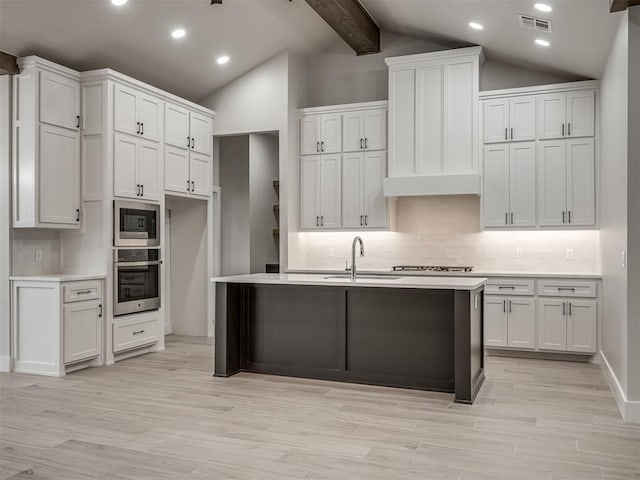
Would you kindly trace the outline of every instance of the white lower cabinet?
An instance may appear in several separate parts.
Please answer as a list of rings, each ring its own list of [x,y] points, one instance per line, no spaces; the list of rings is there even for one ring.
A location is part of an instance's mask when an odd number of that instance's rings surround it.
[[[566,351],[567,347],[566,310],[566,305],[564,300],[552,299],[538,299],[538,344],[540,349],[547,350]]]
[[[597,346],[597,303],[593,300],[581,300],[571,299],[569,301],[567,323],[567,350],[575,352],[595,353]]]
[[[536,344],[535,334],[536,330],[535,303],[532,298],[526,298],[503,296],[495,296],[487,295],[485,298],[484,319],[485,328],[484,335],[485,346],[494,347],[505,347],[521,349],[534,349]]]
[[[558,299],[539,299],[539,348],[545,350],[553,350],[592,354],[596,352],[597,316],[597,302],[593,300],[586,300],[570,298],[562,298]]]
[[[506,298],[491,296],[486,295],[484,305],[484,342],[485,346],[502,347],[506,347],[508,342],[508,316],[506,310]]]
[[[103,330],[102,299],[103,283],[101,279],[73,281],[50,277],[12,277],[12,341],[15,372],[55,376],[63,376],[69,371],[88,366],[100,366],[103,362]]]
[[[155,311],[133,316],[124,320],[118,320],[113,322],[113,353],[119,353],[136,348],[154,344],[158,341],[159,331],[159,315],[157,311]]]

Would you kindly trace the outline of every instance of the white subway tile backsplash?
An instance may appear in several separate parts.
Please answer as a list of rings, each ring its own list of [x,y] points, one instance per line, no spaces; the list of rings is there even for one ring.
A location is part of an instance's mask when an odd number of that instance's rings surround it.
[[[598,252],[599,232],[595,230],[527,231],[480,231],[480,198],[475,196],[440,196],[436,197],[405,197],[397,199],[397,230],[393,232],[302,232],[289,234],[289,269],[342,269],[346,258],[350,258],[350,248],[353,237],[357,234],[364,238],[367,256],[358,260],[361,269],[389,269],[392,265],[407,264],[428,264],[473,265],[477,270],[494,271],[511,271],[591,273],[600,271]],[[573,260],[565,260],[566,248],[573,248],[574,256]],[[516,248],[523,248],[523,257],[516,259]],[[335,249],[335,257],[329,257],[327,253],[329,248]]]
[[[62,261],[60,232],[56,230],[36,229],[12,229],[12,275],[42,275],[60,273]],[[39,248],[42,252],[42,260],[38,262],[35,261],[35,250]]]

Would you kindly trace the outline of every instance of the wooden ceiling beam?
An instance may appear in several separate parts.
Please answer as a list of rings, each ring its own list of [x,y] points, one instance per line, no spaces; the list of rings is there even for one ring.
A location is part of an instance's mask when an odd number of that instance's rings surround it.
[[[17,64],[17,57],[4,52],[0,51],[0,74],[18,74],[19,70]]]
[[[358,0],[305,0],[343,39],[358,55],[363,55],[376,53],[380,53],[380,29],[362,6]]]
[[[640,0],[610,0],[610,12],[613,13],[623,11],[630,7],[640,5]]]

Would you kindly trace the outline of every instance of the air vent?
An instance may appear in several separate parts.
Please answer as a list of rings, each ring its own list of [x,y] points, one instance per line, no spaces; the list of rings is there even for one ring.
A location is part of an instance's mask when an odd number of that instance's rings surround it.
[[[544,19],[539,18],[528,15],[524,15],[520,14],[519,16],[521,25],[526,28],[532,29],[547,33],[552,33],[552,28],[551,21]]]

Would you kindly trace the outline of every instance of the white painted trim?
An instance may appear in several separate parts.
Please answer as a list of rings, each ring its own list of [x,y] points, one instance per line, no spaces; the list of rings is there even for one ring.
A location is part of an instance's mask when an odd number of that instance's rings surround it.
[[[16,361],[13,371],[16,373],[20,373],[40,375],[57,377],[64,376],[64,366],[62,369],[62,374],[59,370],[58,366],[54,364],[24,361]]]
[[[466,56],[479,56],[481,64],[485,60],[482,47],[478,46],[473,47],[458,48],[418,54],[384,58],[386,65],[390,67],[392,66],[410,64],[415,65],[415,63],[448,60]]]
[[[471,173],[467,174],[418,175],[402,177],[388,177],[384,179],[384,193],[385,197],[409,196],[430,195],[460,195],[467,194],[480,195],[481,190],[480,179],[480,175],[476,173]]]
[[[534,94],[558,92],[594,89],[599,89],[601,83],[597,80],[589,80],[585,81],[567,82],[563,83],[524,87],[482,91],[479,92],[479,99],[490,99],[504,97],[516,96],[528,94]]]
[[[312,114],[329,113],[341,113],[364,110],[379,109],[388,109],[388,103],[387,99],[382,101],[378,101],[355,103],[313,107],[301,108],[297,110],[299,116]]]
[[[78,81],[80,73],[77,71],[50,61],[40,57],[33,55],[31,56],[21,57],[17,59],[17,64],[21,72],[26,68],[42,68],[73,79]]]
[[[9,356],[3,355],[4,356],[0,356],[0,372],[11,372],[12,370],[13,359]]]
[[[600,351],[600,356],[602,360],[601,367],[613,394],[620,412],[626,424],[627,423],[640,423],[640,401],[630,401],[627,397],[604,352]]]

